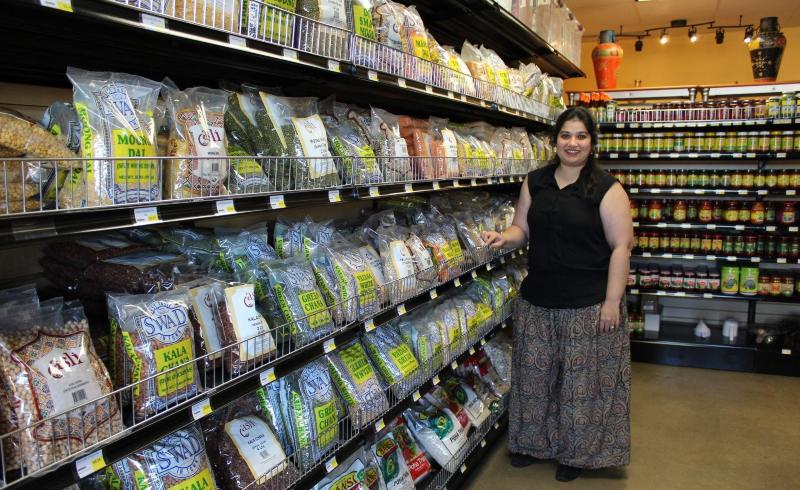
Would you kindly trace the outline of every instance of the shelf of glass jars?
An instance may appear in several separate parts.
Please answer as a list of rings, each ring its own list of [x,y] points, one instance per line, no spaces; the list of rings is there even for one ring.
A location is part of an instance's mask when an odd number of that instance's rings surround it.
[[[724,252],[719,255],[715,254],[697,253],[669,252],[660,252],[636,251],[630,255],[632,259],[641,259],[639,258],[654,259],[685,260],[696,261],[746,263],[775,264],[800,264],[800,260],[797,256],[779,257],[774,256],[770,257],[730,255],[725,255]]]
[[[800,186],[800,168],[762,169],[758,170],[704,169],[648,169],[634,168],[630,169],[608,168],[608,172],[624,185],[632,198],[638,195],[690,195],[734,197],[739,196],[784,197],[795,197]]]
[[[663,129],[686,128],[727,127],[737,127],[742,126],[750,128],[769,127],[778,126],[783,127],[800,124],[800,116],[796,117],[747,119],[733,120],[694,120],[663,122],[603,122],[598,124],[599,130],[604,131],[615,129]]]
[[[731,161],[744,161],[789,160],[800,159],[800,151],[787,151],[729,152],[672,152],[651,151],[631,152],[611,152],[603,151],[598,153],[597,158],[600,160],[675,160],[679,159],[686,160],[699,160],[718,161],[722,160]]]
[[[697,223],[675,222],[645,222],[633,221],[633,227],[648,230],[662,229],[679,230],[713,230],[723,232],[737,232],[741,231],[754,232],[799,233],[800,229],[797,225],[758,225],[735,223]]]
[[[632,295],[643,295],[669,297],[674,297],[700,299],[716,299],[741,300],[783,303],[797,303],[798,299],[798,295],[794,294],[784,296],[769,296],[756,294],[752,295],[738,294],[727,294],[719,292],[708,292],[682,291],[659,289],[643,289],[639,287],[627,287],[627,294]]]
[[[666,196],[673,195],[680,195],[684,196],[688,195],[707,196],[725,196],[729,197],[742,196],[752,197],[753,196],[782,197],[798,198],[798,193],[797,189],[741,189],[681,188],[637,187],[626,187],[629,197],[634,199],[650,197],[656,195]]]

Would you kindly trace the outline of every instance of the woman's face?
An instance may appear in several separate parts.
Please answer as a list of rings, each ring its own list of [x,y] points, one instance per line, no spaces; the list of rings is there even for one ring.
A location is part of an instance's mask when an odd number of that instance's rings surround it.
[[[557,136],[557,141],[556,148],[559,159],[562,164],[570,167],[577,166],[583,166],[588,159],[592,148],[591,137],[584,123],[577,119],[571,119],[565,122]]]

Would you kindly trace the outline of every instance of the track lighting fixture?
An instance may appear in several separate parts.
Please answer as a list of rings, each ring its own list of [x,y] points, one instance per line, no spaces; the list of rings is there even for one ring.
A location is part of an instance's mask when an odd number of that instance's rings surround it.
[[[666,32],[666,28],[665,30],[663,30],[661,35],[659,39],[659,42],[663,45],[667,44],[668,40],[668,36]]]
[[[754,30],[752,26],[748,26],[745,30],[744,43],[748,44],[752,41],[753,33],[754,35]]]
[[[642,51],[643,47],[643,41],[641,37],[639,37],[635,43],[635,51],[640,52]]]
[[[690,27],[688,31],[688,33],[689,39],[691,43],[696,43],[698,39],[697,31],[697,27]]]
[[[718,28],[715,34],[715,38],[716,44],[722,44],[724,41],[725,32],[723,28]]]

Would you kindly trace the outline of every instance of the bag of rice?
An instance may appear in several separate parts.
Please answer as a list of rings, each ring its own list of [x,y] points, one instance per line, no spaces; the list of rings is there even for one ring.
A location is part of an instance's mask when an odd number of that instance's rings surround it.
[[[138,157],[156,157],[156,130],[153,114],[161,87],[160,83],[138,76],[107,72],[93,72],[67,67],[67,76],[73,84],[75,108],[82,125],[81,157],[93,160],[87,163],[82,176],[88,188],[87,202],[89,206],[124,204],[155,201],[161,199],[161,168],[158,161]]]
[[[331,377],[344,401],[354,427],[362,427],[389,409],[389,403],[366,353],[360,342],[356,339],[342,346],[326,356],[329,372]]]
[[[391,431],[377,437],[375,442],[372,446],[372,452],[377,460],[383,480],[386,486],[387,490],[414,490],[415,486],[414,481],[409,471],[401,449],[395,440]]]
[[[386,182],[391,183],[412,180],[413,176],[407,143],[400,131],[400,117],[380,109],[372,108],[371,112],[370,135],[375,153],[379,159],[380,167]]]
[[[373,231],[383,265],[383,273],[390,298],[395,302],[399,302],[417,292],[417,283],[414,259],[397,227],[379,228],[378,231]]]
[[[346,60],[349,52],[348,9],[346,0],[297,0],[296,12],[304,17],[311,19],[317,22],[298,21],[297,37],[299,46],[304,50],[325,57]]]
[[[419,374],[419,364],[411,348],[395,330],[392,326],[387,325],[366,333],[362,337],[362,341],[371,359],[387,384],[399,399],[405,398],[412,390],[413,386],[404,382]]]
[[[404,417],[413,434],[421,443],[425,449],[427,454],[433,457],[440,466],[447,468],[447,466],[467,443],[467,431],[463,428],[458,420],[450,410],[446,408],[439,410],[431,407],[426,410],[415,408],[409,408],[404,413]]]
[[[114,396],[110,396],[113,390],[108,371],[95,351],[90,337],[89,326],[81,306],[63,305],[63,301],[42,302],[40,308],[32,309],[18,303],[15,309],[7,309],[0,330],[0,382],[4,402],[0,408],[3,433],[24,429],[4,442],[4,468],[11,469],[24,465],[28,471],[35,471],[68,457],[73,453],[107,438],[123,430],[121,414]],[[48,423],[36,425],[40,420],[51,419]]]
[[[265,419],[257,394],[250,394],[223,408],[202,421],[203,430],[211,464],[221,490],[242,490],[251,486],[259,488],[288,488],[299,476],[299,471],[289,459],[275,434],[275,430],[269,421]]]
[[[159,440],[151,446],[136,452],[113,464],[108,473],[113,474],[112,481],[116,482],[115,488],[126,489],[201,489],[214,490],[218,489],[208,458],[201,431],[192,423]]]
[[[314,360],[292,373],[286,376],[285,393],[292,437],[296,451],[295,453],[300,469],[304,471],[310,468],[326,453],[338,444],[340,410],[337,397],[326,366],[322,360]]]
[[[304,345],[332,332],[334,327],[330,314],[322,295],[316,285],[312,268],[301,256],[293,258],[264,262],[268,274],[270,286],[269,310],[275,316],[272,321],[273,326],[279,327],[277,335],[280,342],[285,342],[291,340],[298,346]]]
[[[391,431],[395,441],[401,450],[410,475],[416,484],[431,472],[432,468],[424,450],[419,445],[414,437],[409,430],[402,416],[398,416],[392,423],[391,427]]]
[[[176,290],[162,293],[137,295],[108,294],[109,309],[114,311],[119,324],[123,353],[120,360],[124,370],[124,385],[135,384],[132,390],[134,414],[137,420],[145,419],[166,408],[196,395],[201,389],[196,365],[190,361],[195,360],[193,330],[190,320],[186,290]],[[153,377],[145,382],[139,381]]]
[[[168,144],[167,156],[180,158],[166,160],[164,198],[186,198],[227,195],[226,183],[229,172],[226,149],[227,145],[224,127],[224,116],[227,110],[228,95],[226,91],[201,87],[196,87],[181,91],[164,84],[165,96],[172,123]]]

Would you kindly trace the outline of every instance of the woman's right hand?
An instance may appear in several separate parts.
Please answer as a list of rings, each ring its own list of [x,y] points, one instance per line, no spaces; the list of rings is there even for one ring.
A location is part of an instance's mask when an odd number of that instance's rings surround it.
[[[483,231],[482,234],[482,238],[486,245],[496,249],[505,246],[507,241],[503,234],[493,231]]]

